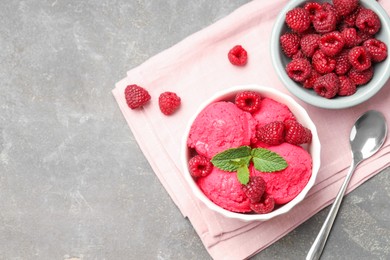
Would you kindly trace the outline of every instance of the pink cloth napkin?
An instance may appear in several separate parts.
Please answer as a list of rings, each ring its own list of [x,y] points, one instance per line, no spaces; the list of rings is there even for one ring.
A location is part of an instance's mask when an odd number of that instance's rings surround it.
[[[226,218],[210,210],[193,195],[182,174],[180,155],[182,138],[186,124],[201,103],[217,91],[236,85],[257,84],[281,90],[290,95],[278,78],[272,66],[269,48],[271,31],[275,19],[287,1],[255,1],[248,3],[214,24],[188,37],[174,46],[151,58],[139,66],[129,71],[127,77],[117,83],[113,94],[141,149],[161,182],[184,216],[189,218],[209,253],[215,259],[244,259],[260,251],[279,239],[333,201],[346,174],[351,161],[351,154],[348,140],[351,127],[356,119],[367,110],[374,109],[381,111],[390,123],[390,82],[372,99],[356,107],[336,111],[317,108],[297,100],[308,112],[317,127],[322,145],[321,166],[316,184],[302,203],[286,214],[265,222],[243,222]],[[383,148],[372,158],[363,162],[358,168],[352,179],[348,192],[352,190],[389,165],[390,157],[390,147],[388,139]],[[141,110],[130,110],[127,106],[124,97],[124,88],[130,84],[137,84],[147,89],[152,97],[152,101]],[[165,91],[174,91],[182,98],[182,107],[173,116],[164,116],[158,109],[158,95]],[[227,51],[236,44],[240,44],[248,51],[249,57],[248,64],[244,67],[232,66],[227,59]],[[390,1],[383,1],[382,5],[389,13],[390,9]]]

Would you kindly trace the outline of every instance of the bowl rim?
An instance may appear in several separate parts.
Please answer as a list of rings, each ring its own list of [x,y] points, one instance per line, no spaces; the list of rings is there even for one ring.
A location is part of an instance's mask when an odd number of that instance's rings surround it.
[[[301,100],[311,105],[322,108],[333,109],[342,109],[355,106],[368,100],[380,91],[390,77],[390,61],[388,57],[386,62],[381,63],[381,66],[385,66],[383,70],[386,73],[378,74],[380,73],[375,74],[377,84],[365,89],[359,93],[354,95],[337,98],[329,99],[308,93],[308,90],[302,87],[300,88],[295,85],[298,84],[288,77],[281,69],[285,67],[281,61],[279,38],[279,32],[281,32],[284,25],[284,17],[289,10],[297,6],[301,6],[307,0],[292,0],[287,3],[278,15],[272,29],[271,35],[270,48],[272,62],[277,75],[289,92]],[[367,0],[360,0],[360,4],[375,10],[381,21],[382,26],[381,30],[385,30],[390,33],[390,21],[389,16],[380,4],[375,1]],[[319,2],[332,2],[329,0],[323,0]],[[390,47],[390,43],[386,45]],[[363,89],[365,86],[361,86]]]
[[[210,209],[228,218],[241,220],[246,222],[251,221],[264,221],[288,212],[295,206],[305,198],[310,189],[314,186],[320,166],[320,160],[321,146],[317,131],[317,128],[305,109],[291,97],[279,90],[270,87],[253,84],[248,84],[246,85],[238,85],[217,92],[212,96],[203,102],[187,123],[185,131],[182,139],[181,150],[181,159],[184,176],[192,191],[198,199],[199,199]],[[193,179],[188,170],[189,148],[188,150],[187,141],[191,126],[200,112],[211,103],[223,100],[227,97],[233,95],[238,92],[244,90],[250,90],[258,92],[263,96],[272,98],[279,102],[286,104],[297,119],[301,123],[312,131],[312,141],[310,145],[310,152],[312,159],[312,174],[304,189],[292,200],[279,208],[267,214],[248,214],[229,211],[217,205],[213,202],[202,192]]]

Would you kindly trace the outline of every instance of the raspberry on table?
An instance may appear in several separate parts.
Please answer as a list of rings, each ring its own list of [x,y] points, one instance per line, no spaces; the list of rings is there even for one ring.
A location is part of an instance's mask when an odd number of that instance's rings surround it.
[[[295,32],[300,33],[304,32],[306,30],[310,27],[310,15],[304,8],[298,7],[291,10],[289,10],[286,14],[285,21],[289,28]]]
[[[252,203],[256,203],[260,201],[265,191],[266,187],[266,183],[262,177],[260,176],[250,176],[249,181],[246,185],[242,185],[242,189],[246,196],[247,197],[249,198]]]
[[[381,27],[381,23],[379,18],[377,14],[373,11],[369,9],[363,8],[362,7],[356,18],[355,24],[357,28],[361,30],[363,32],[369,33],[369,34],[373,35],[377,33]]]
[[[338,54],[343,49],[344,45],[344,40],[341,33],[336,31],[326,33],[322,35],[319,42],[319,46],[323,53],[327,55],[328,56],[332,56],[332,57]]]
[[[127,104],[131,109],[135,109],[143,106],[147,103],[148,103],[151,98],[151,97],[147,90],[135,84],[131,84],[133,85],[128,85],[125,89],[124,93]]]
[[[297,121],[295,120],[287,120],[284,122],[285,126],[285,140],[286,142],[291,144],[298,145],[306,143],[310,143],[312,140],[312,135],[311,130],[305,127]]]
[[[159,106],[162,113],[166,115],[170,115],[172,114],[179,108],[181,103],[181,99],[176,93],[167,91],[160,94],[159,99]]]
[[[335,69],[336,65],[336,60],[334,57],[330,57],[325,54],[320,50],[317,50],[314,54],[312,58],[312,65],[315,70],[321,74],[324,74],[332,72]]]
[[[337,75],[343,75],[347,73],[350,69],[352,66],[349,61],[348,57],[349,49],[344,49],[335,57],[336,61],[336,65],[334,71]]]
[[[352,80],[348,77],[344,75],[340,76],[339,75],[340,87],[338,93],[339,96],[349,96],[354,94],[355,92],[356,94],[356,84],[352,82]]]
[[[340,86],[340,82],[338,76],[334,73],[328,73],[318,78],[316,82],[314,84],[313,88],[316,93],[321,96],[329,99],[335,97],[337,94],[339,90]]]
[[[265,214],[270,212],[274,209],[275,205],[275,202],[273,197],[265,193],[261,201],[257,203],[252,203],[250,204],[250,208],[256,213],[261,214]]]
[[[251,113],[253,113],[259,110],[261,106],[261,97],[257,92],[253,91],[243,91],[239,93],[238,93],[235,98],[235,102],[236,106],[244,111]]]
[[[375,62],[380,62],[386,59],[387,55],[387,45],[383,42],[377,39],[373,38],[371,39],[369,39],[364,42],[363,45],[367,51],[370,55],[372,61]]]
[[[280,37],[280,41],[281,47],[283,51],[287,57],[291,57],[298,52],[300,43],[300,38],[298,34],[289,32],[284,34]]]
[[[374,71],[373,67],[371,65],[371,67],[363,71],[357,71],[356,69],[352,68],[348,73],[348,77],[357,85],[363,85],[367,83],[372,79]]]
[[[257,140],[270,145],[278,145],[284,142],[285,128],[284,123],[281,121],[275,121],[267,124],[257,129],[256,134]]]
[[[359,5],[359,0],[333,0],[333,4],[335,8],[337,13],[341,16],[345,16],[350,14],[354,12]]]
[[[312,68],[310,63],[307,59],[303,58],[297,58],[288,63],[286,67],[286,71],[289,77],[295,81],[299,82],[303,82],[304,81],[310,76]]]
[[[349,48],[354,47],[358,45],[360,41],[359,36],[355,28],[351,27],[352,28],[344,28],[341,32],[341,34],[344,40],[344,43],[345,47]]]
[[[304,54],[308,57],[312,57],[315,52],[319,47],[319,41],[321,37],[319,34],[308,34],[301,37],[300,43],[301,49],[303,53]]]
[[[316,80],[322,75],[320,74],[314,69],[313,68],[310,75],[303,83],[303,87],[308,89],[312,89]]]
[[[190,159],[188,163],[189,165],[189,169],[191,176],[196,177],[194,178],[204,177],[211,173],[213,166],[209,159],[204,156],[200,155],[196,155]]]
[[[326,10],[322,9],[318,11],[317,11],[313,19],[313,26],[315,30],[319,33],[325,33],[333,31],[336,29],[337,21],[337,16],[335,12],[331,10]]]
[[[242,66],[246,65],[248,57],[247,51],[240,45],[235,45],[228,53],[228,58],[231,64],[238,66]]]
[[[370,55],[367,51],[365,47],[360,46],[356,46],[349,51],[348,56],[349,61],[353,68],[354,68],[359,71],[362,71],[367,69],[372,66],[371,65],[371,60]]]

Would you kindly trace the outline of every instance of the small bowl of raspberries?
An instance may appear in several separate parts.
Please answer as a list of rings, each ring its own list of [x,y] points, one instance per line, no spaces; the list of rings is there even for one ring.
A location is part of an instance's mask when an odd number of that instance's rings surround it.
[[[291,0],[284,8],[277,17],[271,36],[271,53],[274,66],[279,77],[289,91],[297,97],[307,103],[318,107],[330,109],[341,109],[350,107],[360,104],[374,96],[385,84],[390,76],[390,58],[387,57],[390,37],[390,19],[388,15],[378,2],[371,0],[326,0],[319,1]]]
[[[271,87],[253,85],[233,86],[218,92],[203,103],[189,120],[182,141],[181,159],[184,177],[195,196],[209,208],[225,217],[247,221],[265,221],[290,211],[303,200],[315,182],[320,165],[320,144],[316,128],[305,109],[301,106],[291,97]]]

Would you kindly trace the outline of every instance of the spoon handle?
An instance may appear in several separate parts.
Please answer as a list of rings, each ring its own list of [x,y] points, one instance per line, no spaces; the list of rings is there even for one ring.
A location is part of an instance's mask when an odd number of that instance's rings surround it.
[[[346,177],[339,191],[324,223],[312,246],[307,254],[306,259],[307,260],[319,259],[324,248],[329,234],[341,204],[344,195],[353,173],[355,169],[359,162],[360,161],[353,160]]]

